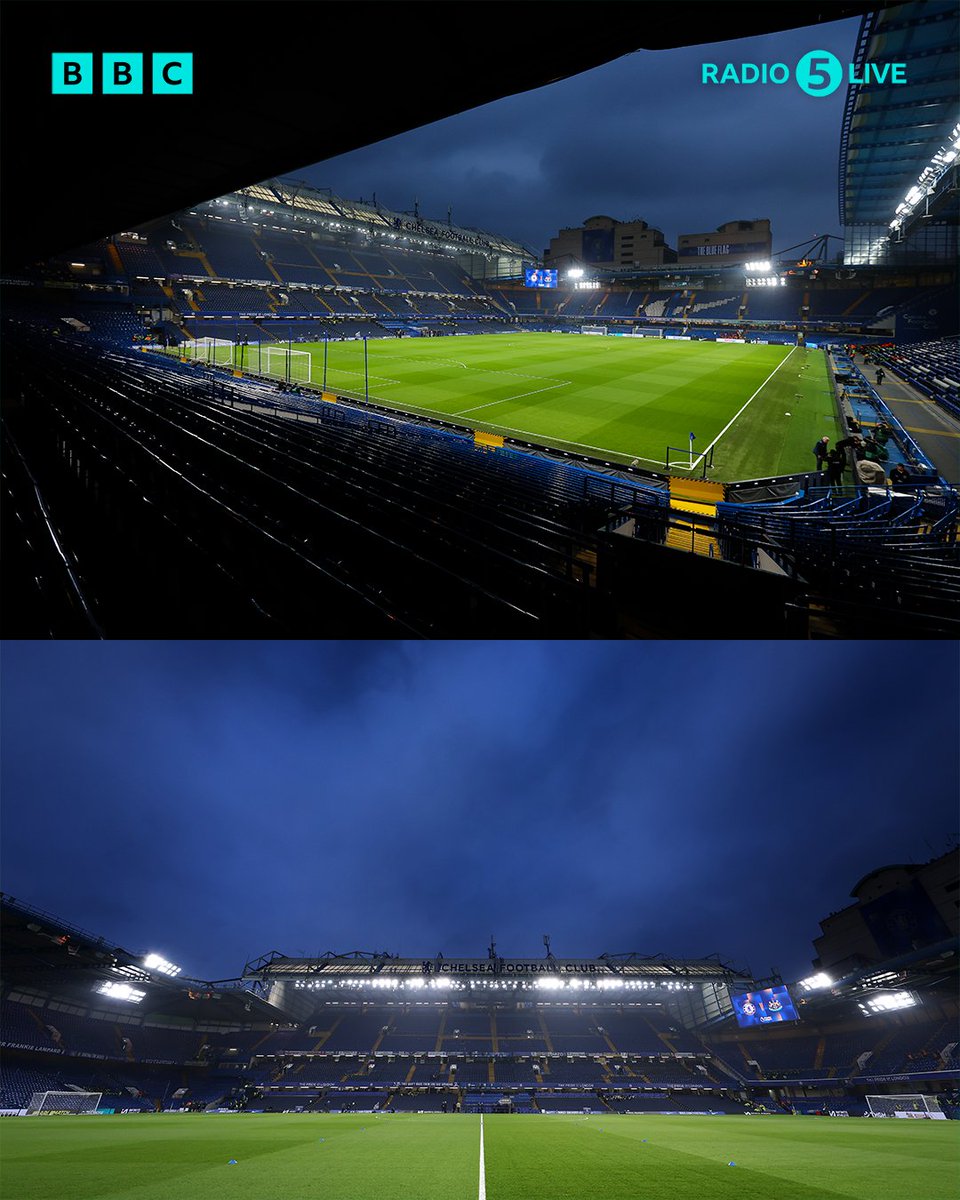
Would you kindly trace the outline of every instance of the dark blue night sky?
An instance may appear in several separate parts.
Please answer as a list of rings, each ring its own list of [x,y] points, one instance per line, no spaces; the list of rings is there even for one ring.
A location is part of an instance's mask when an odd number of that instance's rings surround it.
[[[851,59],[860,22],[851,18],[810,28],[704,46],[633,53],[582,75],[484,106],[292,173],[350,198],[364,197],[396,210],[411,210],[417,198],[423,215],[444,219],[451,205],[454,223],[487,229],[517,239],[539,254],[561,226],[576,226],[597,213],[628,221],[638,217],[663,230],[668,244],[676,247],[678,233],[711,231],[725,221],[770,217],[775,252],[824,233],[841,234],[838,212],[838,161],[845,86],[826,98],[809,97],[795,85],[717,88],[701,84],[701,63],[786,63],[791,69],[808,50],[829,49],[844,63]],[[689,37],[696,37],[695,14]]]
[[[289,953],[385,949],[404,955],[483,955],[492,932],[505,956],[541,955],[544,932],[560,957],[624,951],[695,956],[714,952],[761,975],[776,965],[788,978],[807,972],[820,917],[844,905],[857,878],[888,861],[925,861],[957,832],[956,650],[935,644],[553,644],[255,643],[8,643],[3,650],[3,889],[135,951],[158,950],[201,979],[235,976],[249,957],[277,948]]]

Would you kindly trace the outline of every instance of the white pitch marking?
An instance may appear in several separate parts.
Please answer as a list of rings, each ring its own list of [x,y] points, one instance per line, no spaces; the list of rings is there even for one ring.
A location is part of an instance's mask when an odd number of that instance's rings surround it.
[[[767,383],[788,360],[798,347],[794,346],[788,354],[774,369],[717,436],[700,454],[694,461],[693,467],[699,465],[712,447],[715,446]]]
[[[647,461],[663,467],[663,460],[640,456],[632,456],[620,451],[612,451],[608,448],[604,448],[567,439],[550,439],[562,442],[562,447],[571,446],[599,451],[602,455],[612,455],[616,457],[630,457],[638,461]],[[481,422],[492,425],[497,432],[519,433],[537,439],[542,439],[551,436],[493,423]],[[548,449],[557,449],[557,447],[551,447],[541,440],[540,445]],[[434,410],[430,415],[436,415]],[[622,463],[612,465],[627,465]],[[447,414],[452,416],[457,414]]]
[[[431,365],[438,364],[442,365],[451,363],[484,374],[498,374],[527,379],[543,379],[548,377],[534,375],[512,371],[473,366],[450,359],[442,359],[425,356],[376,354],[377,361],[392,360],[401,360],[405,362],[424,362]],[[352,372],[358,374],[362,373]]]
[[[354,375],[364,379],[364,372],[352,371],[341,368],[330,368],[328,374],[337,374]],[[382,377],[371,375],[367,377],[371,380],[376,380],[380,382],[382,386],[392,385],[396,385],[402,382],[402,381],[386,377]]]
[[[479,1187],[478,1200],[486,1200],[485,1173],[484,1145],[483,1132],[483,1115],[481,1112],[480,1131],[480,1148],[479,1171]]]
[[[510,402],[527,396],[554,389],[558,387],[566,385],[573,381],[559,381],[546,387],[511,396],[453,413],[452,416],[461,416],[497,404]]]

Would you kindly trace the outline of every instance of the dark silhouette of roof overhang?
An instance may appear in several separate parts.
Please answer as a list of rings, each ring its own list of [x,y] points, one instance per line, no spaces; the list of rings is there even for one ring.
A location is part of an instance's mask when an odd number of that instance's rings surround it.
[[[730,6],[711,3],[502,3],[467,0],[454,6],[437,3],[350,3],[345,0],[236,0],[232,3],[141,0],[135,4],[7,0],[2,9],[3,262],[8,271],[253,183],[286,173],[488,102],[572,76],[641,48],[656,50],[768,33],[861,15],[883,4],[795,2]],[[52,52],[124,52],[189,51],[194,55],[194,95],[183,96],[121,96],[55,96],[50,93]]]

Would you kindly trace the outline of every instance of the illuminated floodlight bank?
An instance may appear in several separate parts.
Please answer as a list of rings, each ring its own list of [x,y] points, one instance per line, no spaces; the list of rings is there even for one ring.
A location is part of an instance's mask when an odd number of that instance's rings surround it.
[[[182,968],[170,962],[158,954],[152,953],[144,957],[143,964],[148,970],[155,970],[171,977],[175,977],[181,973]]]
[[[144,999],[146,992],[125,983],[108,981],[101,984],[95,989],[97,993],[108,996],[114,999],[122,1000],[131,1003],[139,1003]]]
[[[546,990],[556,990],[561,989],[565,986],[565,982],[556,977],[545,977],[537,980],[536,985],[539,989]]]
[[[755,272],[759,274],[765,274],[771,272],[772,266],[771,261],[755,261],[742,264],[744,271],[748,273]]]
[[[895,1011],[916,1006],[918,1002],[916,997],[912,993],[904,991],[893,993],[883,993],[870,998],[865,1002],[860,1002],[859,1007],[865,1014],[870,1015],[877,1013]]]
[[[941,145],[896,208],[894,218],[890,223],[890,229],[896,231],[901,227],[905,219],[912,214],[925,196],[934,194],[940,181],[955,160],[960,146],[960,124],[953,128],[945,145]]]
[[[806,991],[816,990],[831,987],[833,982],[830,976],[822,972],[820,972],[799,981],[799,986]]]
[[[694,990],[697,984],[677,980],[626,979],[621,976],[610,976],[592,979],[547,975],[534,979],[493,979],[467,976],[459,978],[448,975],[416,976],[409,977],[379,976],[346,979],[333,977],[308,980],[294,980],[292,986],[297,990],[343,989],[354,990],[368,988],[378,990],[415,990],[430,989],[439,990],[494,989],[518,991],[525,990],[547,990],[552,991],[575,990],[589,991]]]

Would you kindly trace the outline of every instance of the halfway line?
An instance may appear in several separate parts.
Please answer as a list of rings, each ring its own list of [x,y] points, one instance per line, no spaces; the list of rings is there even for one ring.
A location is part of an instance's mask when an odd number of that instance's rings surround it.
[[[483,1115],[481,1112],[480,1131],[480,1149],[479,1172],[479,1189],[478,1200],[486,1200],[485,1177],[484,1145],[483,1136]]]

